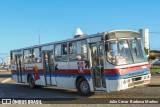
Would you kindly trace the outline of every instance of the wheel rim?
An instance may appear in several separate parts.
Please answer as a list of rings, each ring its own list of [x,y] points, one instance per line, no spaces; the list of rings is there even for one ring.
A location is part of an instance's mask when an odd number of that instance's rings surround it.
[[[87,81],[83,81],[80,86],[81,90],[83,93],[87,93],[89,89],[89,87]]]

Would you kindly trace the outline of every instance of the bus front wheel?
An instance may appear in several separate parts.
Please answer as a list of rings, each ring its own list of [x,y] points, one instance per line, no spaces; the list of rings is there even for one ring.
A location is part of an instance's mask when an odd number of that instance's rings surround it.
[[[29,88],[33,89],[34,87],[35,89],[35,82],[32,76],[30,75],[28,78]]]
[[[91,93],[89,85],[87,80],[83,78],[80,78],[77,83],[77,90],[79,94],[83,96],[87,96],[91,95]]]

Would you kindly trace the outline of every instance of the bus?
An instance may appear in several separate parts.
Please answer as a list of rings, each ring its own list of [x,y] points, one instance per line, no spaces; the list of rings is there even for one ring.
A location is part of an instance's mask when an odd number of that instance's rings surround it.
[[[64,88],[77,89],[78,93],[83,96],[93,94],[94,92],[101,91],[110,92],[123,90],[135,87],[136,86],[145,85],[150,83],[151,76],[150,71],[150,66],[148,62],[140,36],[138,32],[130,30],[114,30],[112,31],[105,32],[88,35],[78,35],[71,39],[64,40],[60,41],[37,45],[19,49],[12,50],[10,51],[11,61],[11,67],[12,79],[16,81],[27,85],[31,88],[35,88],[37,86],[55,86],[60,88]]]

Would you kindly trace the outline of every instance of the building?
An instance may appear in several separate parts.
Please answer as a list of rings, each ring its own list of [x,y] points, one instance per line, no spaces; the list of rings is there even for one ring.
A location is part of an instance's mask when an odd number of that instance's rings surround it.
[[[9,67],[11,63],[10,62],[10,56],[7,56],[6,59],[6,66]]]
[[[139,29],[140,35],[142,39],[143,44],[146,49],[149,49],[150,48],[149,43],[149,29]]]
[[[150,50],[150,45],[149,41],[150,43],[149,38],[149,29],[139,29],[140,37],[142,38],[142,42],[147,55],[148,57]]]

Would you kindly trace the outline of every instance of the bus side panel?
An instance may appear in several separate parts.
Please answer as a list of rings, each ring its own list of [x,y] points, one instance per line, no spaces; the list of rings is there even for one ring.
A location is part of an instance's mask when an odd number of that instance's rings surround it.
[[[66,88],[76,88],[75,85],[76,78],[75,78],[72,76],[60,75],[56,77],[57,83],[57,87]]]
[[[67,76],[61,75],[60,77],[60,75],[56,77],[57,83],[57,87],[66,88],[71,88],[76,89],[76,80],[78,76],[77,75],[75,76]],[[94,92],[94,88],[92,79],[91,78],[90,80],[91,76],[89,77],[84,75],[83,77],[88,81],[90,87],[90,91],[93,92]]]
[[[51,81],[52,85],[57,85],[56,78],[56,77],[55,73],[51,75]]]
[[[120,89],[120,85],[119,84],[121,83],[120,80],[110,80],[106,79],[106,84],[107,88],[106,91],[109,92],[114,91],[118,91]]]
[[[27,83],[27,81],[28,75],[32,75],[32,77],[33,77],[35,81],[35,85],[46,85],[45,80],[45,78],[43,68],[42,63],[34,63],[36,64],[25,64],[25,71],[24,78]],[[33,66],[36,65],[37,65],[38,69],[38,72],[36,72],[33,70]],[[35,78],[36,76],[37,74],[39,77],[40,78]]]
[[[56,65],[57,65],[56,68],[56,72],[55,70],[56,74],[56,79],[57,87],[68,88],[75,88],[75,79],[71,74],[71,70],[69,69],[68,62],[64,62],[66,61],[62,62],[56,62],[55,66]]]
[[[69,62],[69,69],[75,72],[71,72],[77,75],[75,78],[77,79],[78,76],[81,76],[85,78],[88,82],[90,87],[90,91],[93,92],[94,92],[94,88],[92,79],[91,74],[91,72],[89,66],[86,66],[86,65],[85,61],[71,61],[73,62]],[[76,86],[76,82],[75,80],[75,84]]]
[[[16,72],[12,70],[11,69],[12,75],[12,79],[16,81],[17,83],[18,81],[18,77]]]
[[[22,82],[26,84],[29,83],[27,81],[27,77],[25,73],[23,71],[22,76]]]
[[[46,85],[45,80],[44,73],[42,74],[41,72],[40,77],[40,79],[36,80],[34,77],[35,81],[36,86],[37,85],[40,85],[45,86]],[[34,75],[33,74],[33,76],[34,76]]]
[[[18,72],[16,70],[16,65],[11,65],[11,67],[12,79],[16,81],[17,82],[18,82],[18,78],[17,74]]]
[[[69,88],[76,88],[76,80],[79,76],[83,77],[88,81],[90,88],[90,90],[93,92],[94,91],[93,84],[90,72],[90,69],[85,68],[85,64],[84,61],[72,61],[68,63],[69,67],[69,69],[58,69],[57,72],[56,77],[57,85],[58,87]]]
[[[35,78],[35,83],[36,85],[40,85],[45,86],[46,84],[46,79],[48,79],[49,82],[50,78],[47,78],[45,76],[45,72],[43,66],[43,62],[39,63],[37,65],[39,69],[38,72],[35,72],[39,74],[40,78],[36,80]]]

